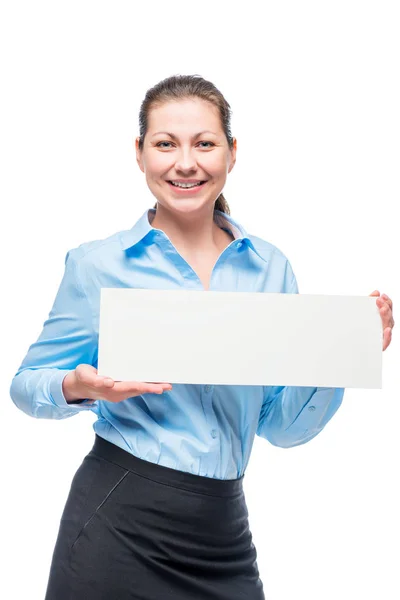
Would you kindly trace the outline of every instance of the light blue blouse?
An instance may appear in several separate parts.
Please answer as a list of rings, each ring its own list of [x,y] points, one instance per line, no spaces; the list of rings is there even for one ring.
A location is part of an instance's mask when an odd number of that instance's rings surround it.
[[[244,474],[256,434],[277,446],[287,448],[305,443],[317,435],[337,411],[343,399],[344,388],[286,387],[227,385],[205,385],[172,384],[173,389],[162,394],[147,393],[116,403],[98,400],[69,405],[62,394],[62,382],[67,373],[81,363],[90,364],[97,368],[100,288],[115,287],[204,290],[202,283],[192,268],[178,252],[164,232],[150,226],[156,210],[148,209],[131,229],[116,233],[105,239],[84,243],[68,252],[65,261],[65,271],[52,308],[37,341],[31,345],[11,384],[10,395],[17,407],[32,417],[64,419],[87,409],[98,415],[92,427],[98,435],[142,459],[190,473],[221,479],[234,479]],[[297,282],[288,259],[278,248],[258,237],[247,234],[243,227],[229,215],[215,210],[214,219],[220,227],[232,232],[234,239],[219,257],[212,271],[210,290],[285,293],[298,293]],[[251,360],[251,348],[242,347],[238,339],[238,350],[245,360]]]

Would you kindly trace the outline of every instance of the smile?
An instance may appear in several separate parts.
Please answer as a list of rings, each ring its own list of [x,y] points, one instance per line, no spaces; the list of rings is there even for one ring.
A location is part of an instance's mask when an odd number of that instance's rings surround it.
[[[179,193],[195,193],[207,183],[207,181],[203,181],[196,183],[175,183],[171,181],[167,182],[170,187],[174,189],[174,192]]]

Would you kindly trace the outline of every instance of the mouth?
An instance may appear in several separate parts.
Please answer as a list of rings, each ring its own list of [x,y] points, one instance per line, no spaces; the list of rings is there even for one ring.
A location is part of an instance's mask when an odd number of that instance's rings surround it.
[[[182,194],[194,194],[200,190],[207,182],[207,180],[192,184],[191,182],[190,186],[186,187],[182,187],[179,185],[172,183],[172,181],[167,181],[167,182],[169,186],[175,193]]]

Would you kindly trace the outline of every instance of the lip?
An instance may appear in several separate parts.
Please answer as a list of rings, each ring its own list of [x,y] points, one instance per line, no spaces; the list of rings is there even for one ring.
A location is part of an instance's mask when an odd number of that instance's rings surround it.
[[[180,183],[198,183],[201,181],[207,181],[205,180],[194,179],[180,178],[182,179],[176,178],[175,179],[171,181],[174,181]],[[170,181],[172,180],[167,180]]]
[[[182,195],[193,195],[197,193],[201,190],[203,189],[207,182],[206,180],[202,185],[189,188],[180,188],[171,184],[168,180],[167,182],[168,186],[177,194]],[[184,180],[185,182],[190,183],[195,183],[196,181],[197,180],[192,181],[188,180]],[[175,180],[173,181],[178,181],[179,183],[179,180]]]

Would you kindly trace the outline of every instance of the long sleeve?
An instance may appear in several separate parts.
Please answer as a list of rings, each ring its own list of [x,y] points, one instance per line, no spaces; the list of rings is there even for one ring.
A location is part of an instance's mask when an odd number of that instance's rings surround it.
[[[309,441],[322,431],[325,426],[341,405],[344,393],[344,388],[322,388],[295,386],[287,387],[266,387],[267,392],[261,409],[257,431],[257,435],[266,439],[272,444],[280,447],[287,448],[303,444]]]
[[[92,325],[92,313],[87,296],[80,281],[79,272],[79,248],[67,252],[64,274],[51,310],[37,341],[31,345],[11,384],[10,391],[11,398],[17,407],[30,416],[38,418],[61,419],[70,417],[84,410],[97,410],[97,401],[84,399],[82,403],[68,404],[62,392],[62,382],[67,373],[81,363],[92,364],[97,353],[97,341]]]
[[[286,448],[304,444],[319,434],[341,405],[344,394],[344,388],[331,388],[296,386],[264,386],[264,397],[258,424],[257,435],[266,439],[275,446]],[[283,289],[283,293],[299,293],[297,282],[290,264],[288,260],[286,265],[285,278]]]

